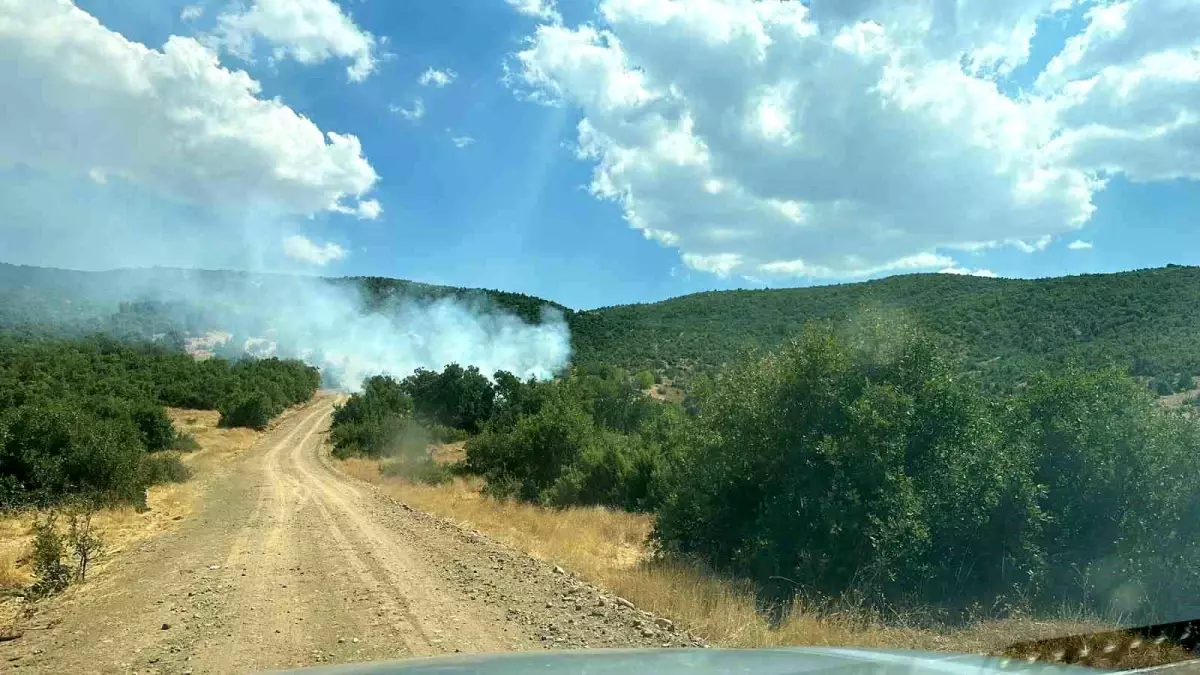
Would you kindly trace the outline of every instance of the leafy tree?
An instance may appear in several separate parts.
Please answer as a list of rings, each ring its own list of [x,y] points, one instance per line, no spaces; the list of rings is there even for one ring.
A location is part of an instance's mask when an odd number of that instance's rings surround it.
[[[220,426],[231,427],[247,427],[259,430],[265,429],[272,418],[272,411],[275,407],[268,395],[259,391],[252,392],[241,392],[231,395],[220,407]]]
[[[153,452],[172,448],[177,438],[177,433],[171,421],[163,407],[149,402],[144,402],[137,405],[131,412],[132,420],[137,427],[141,438],[142,444],[147,451]]]

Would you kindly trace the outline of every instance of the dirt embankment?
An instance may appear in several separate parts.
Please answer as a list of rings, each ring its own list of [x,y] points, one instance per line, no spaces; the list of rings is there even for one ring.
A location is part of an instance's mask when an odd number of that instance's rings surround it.
[[[40,607],[21,639],[0,645],[0,670],[24,672],[224,673],[448,653],[579,647],[683,646],[695,643],[667,622],[645,614],[558,569],[440,519],[410,509],[332,468],[320,454],[334,399],[326,396],[289,413],[248,452],[233,454],[204,481],[196,508],[172,528],[154,535],[111,559],[101,575]]]

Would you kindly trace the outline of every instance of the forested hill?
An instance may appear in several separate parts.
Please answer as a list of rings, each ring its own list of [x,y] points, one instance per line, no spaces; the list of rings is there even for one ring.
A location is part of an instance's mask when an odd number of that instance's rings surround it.
[[[982,370],[991,381],[1007,381],[1047,363],[1074,361],[1091,366],[1114,362],[1138,374],[1167,379],[1183,374],[1200,374],[1200,268],[1170,266],[1130,272],[1032,280],[995,279],[939,274],[916,274],[860,283],[792,289],[728,291],[693,294],[656,303],[577,311],[535,297],[498,291],[440,286],[372,277],[333,278],[329,283],[361,287],[367,308],[382,309],[393,297],[426,300],[449,298],[512,312],[533,323],[542,319],[545,307],[561,312],[571,326],[576,363],[610,363],[634,370],[649,369],[677,379],[734,360],[746,347],[772,348],[798,332],[806,320],[823,319],[841,321],[871,310],[889,311],[935,332],[962,356],[968,368]],[[210,290],[241,288],[275,277],[234,272],[209,272],[161,269],[88,273],[0,264],[0,327],[74,321],[82,329],[162,330],[171,323],[189,332],[207,327],[205,306],[118,305],[119,301],[146,300],[145,288],[167,287],[185,280],[194,287]]]
[[[734,359],[746,347],[774,347],[797,332],[806,320],[817,319],[846,320],[865,310],[891,310],[943,337],[965,357],[969,366],[1003,379],[1039,366],[1041,362],[1118,363],[1139,375],[1164,376],[1200,373],[1200,268],[1171,266],[1130,272],[1030,280],[995,279],[943,274],[904,275],[868,282],[808,288],[697,293],[657,303],[606,308],[574,314],[571,319],[577,362],[604,361],[631,367],[668,371],[683,366],[702,370]]]
[[[120,303],[174,300],[182,295],[191,298],[186,308],[173,301],[174,318],[193,327],[204,322],[202,304],[217,298],[236,297],[263,285],[304,278],[285,275],[169,268],[127,269],[99,272],[88,272],[7,264],[0,262],[0,328],[16,325],[47,324],[75,324],[107,318],[120,309]],[[325,280],[337,286],[360,286],[367,308],[377,309],[394,299],[433,300],[449,298],[468,303],[477,303],[511,312],[530,322],[540,322],[544,306],[568,314],[568,308],[540,298],[505,291],[442,286],[410,281],[375,277],[345,277]],[[125,307],[126,314],[136,308]]]

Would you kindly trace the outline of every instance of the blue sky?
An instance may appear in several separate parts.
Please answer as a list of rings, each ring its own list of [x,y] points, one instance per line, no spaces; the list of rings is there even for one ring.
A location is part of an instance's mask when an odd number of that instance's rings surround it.
[[[780,34],[790,17],[766,13],[743,24],[721,18],[718,6],[744,5],[743,0],[695,0],[687,17],[662,14],[670,0],[547,3],[525,0],[523,13],[505,0],[365,0],[335,4],[356,31],[372,35],[372,72],[356,82],[347,77],[355,56],[296,57],[287,39],[260,26],[239,54],[220,18],[249,12],[255,3],[79,0],[74,5],[126,40],[159,51],[172,35],[209,46],[225,70],[243,70],[262,86],[257,99],[278,101],[323,131],[355,136],[362,161],[314,188],[312,207],[291,183],[260,199],[251,169],[232,178],[247,194],[234,200],[201,184],[212,172],[171,174],[162,157],[91,173],[75,154],[51,163],[21,142],[0,143],[0,257],[7,261],[89,268],[165,264],[297,270],[325,275],[375,275],[524,292],[580,308],[655,300],[705,289],[796,286],[872,278],[892,273],[952,269],[1010,277],[1033,277],[1200,263],[1195,213],[1200,213],[1196,127],[1145,132],[1162,111],[1200,110],[1200,98],[1182,88],[1125,103],[1144,117],[1123,119],[1097,94],[1109,80],[1145,75],[1154,55],[1196,47],[1170,41],[1171,10],[1165,2],[1127,3],[1118,29],[1107,29],[1095,3],[1014,2],[1011,13],[962,10],[950,30],[929,30],[917,8],[906,14],[857,1],[829,10],[816,3],[804,20],[827,36],[841,32],[865,45],[846,66],[845,42],[791,43]],[[760,165],[747,132],[724,129],[748,92],[782,92],[783,126],[762,131],[788,150]],[[850,89],[883,71],[864,25],[880,25],[893,53],[899,44],[913,79],[889,100],[905,114],[872,111],[869,88]],[[1022,102],[997,128],[1048,126],[1025,139],[978,142],[964,123],[991,124],[989,95]],[[708,154],[703,168],[665,158],[656,142],[684,117],[695,122],[687,136]],[[338,248],[320,265],[283,256],[275,244],[287,235]],[[1059,66],[1063,81],[1094,83],[1087,96],[1039,78],[1073,36],[1080,36],[1078,53]],[[962,91],[929,89],[928,98],[909,95],[938,81],[934,69],[953,59],[972,75]],[[1061,180],[1028,198],[1016,196],[1036,163],[1061,173]],[[377,199],[383,213],[369,219],[320,206],[328,194],[355,204]],[[772,37],[756,47],[703,41],[705,35],[725,35],[735,22],[738,30]],[[52,102],[4,121],[8,125],[70,123],[53,114]],[[762,211],[787,202],[802,214],[782,226]],[[607,173],[611,192],[593,189],[596,166],[627,158]],[[589,157],[579,157],[581,119],[597,129]],[[456,74],[444,87],[419,82],[429,68]],[[1013,43],[1010,33],[1024,24],[1037,26],[1032,41]],[[941,177],[983,175],[978,192]],[[939,111],[967,99],[965,112],[947,122]],[[401,115],[419,98],[424,111],[418,120]],[[134,143],[158,142],[143,123]],[[1037,110],[1031,98],[1054,105],[1054,113]],[[268,151],[287,156],[287,140]],[[98,104],[96,116],[122,109]],[[189,3],[199,16],[180,18]],[[969,87],[990,82],[991,93]]]

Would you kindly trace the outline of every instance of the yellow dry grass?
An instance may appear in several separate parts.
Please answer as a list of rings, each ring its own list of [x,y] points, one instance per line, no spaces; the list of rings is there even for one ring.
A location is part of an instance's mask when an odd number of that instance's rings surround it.
[[[991,654],[1014,642],[1102,630],[1104,626],[1087,620],[1042,622],[1027,620],[992,621],[954,630],[935,630],[917,626],[901,617],[882,618],[853,608],[841,612],[797,606],[783,625],[772,628],[756,609],[750,586],[711,575],[693,567],[651,560],[645,543],[652,524],[651,517],[594,507],[557,510],[490,498],[480,493],[481,481],[460,479],[435,487],[382,476],[379,461],[353,459],[340,462],[346,473],[379,486],[382,491],[415,508],[432,513],[484,533],[530,555],[559,564],[583,578],[607,588],[640,607],[670,617],[716,646],[734,647],[829,646],[946,650]]]
[[[262,433],[247,429],[218,429],[219,412],[169,409],[168,413],[178,430],[194,435],[201,449],[183,455],[183,461],[193,469],[195,479],[187,483],[153,486],[147,492],[147,511],[139,512],[131,507],[118,507],[103,509],[94,515],[94,527],[104,543],[104,551],[93,570],[99,575],[115,555],[157,533],[173,527],[193,512],[198,505],[202,489],[201,479],[210,468],[234,455],[249,449]],[[0,515],[0,595],[18,591],[32,582],[31,561],[34,520],[42,513],[33,509]]]

